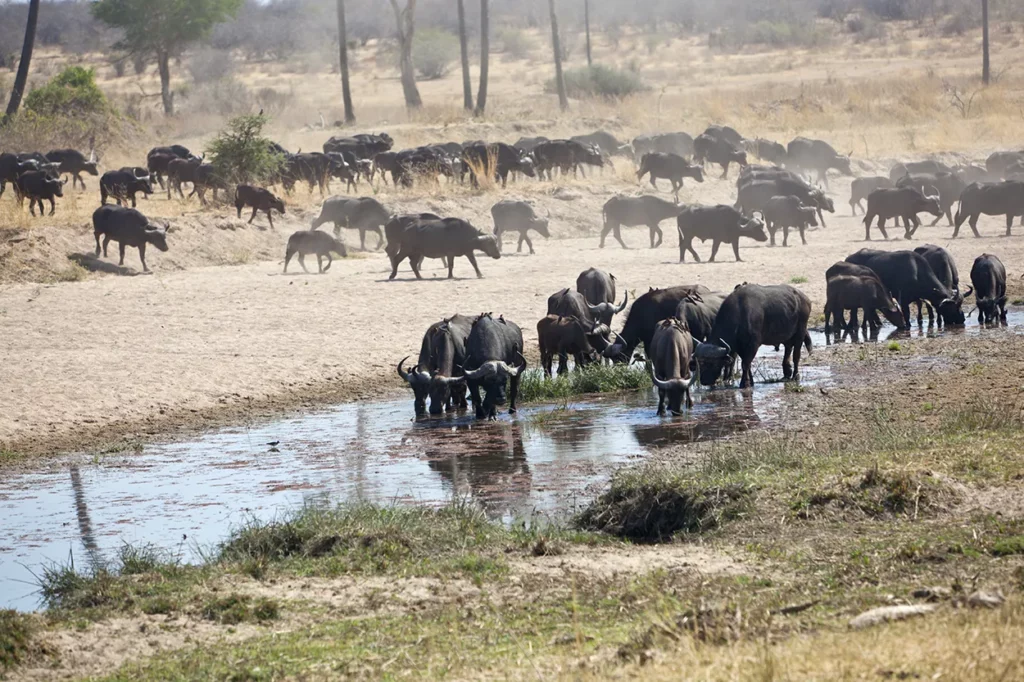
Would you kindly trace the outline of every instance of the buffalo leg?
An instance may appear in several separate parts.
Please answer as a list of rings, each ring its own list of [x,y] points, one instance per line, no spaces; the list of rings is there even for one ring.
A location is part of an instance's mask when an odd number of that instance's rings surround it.
[[[712,250],[710,258],[709,257],[709,262],[714,262],[716,256],[721,242],[717,240],[714,240],[712,246]]]
[[[753,358],[744,356],[741,360],[742,364],[742,374],[740,386],[741,389],[751,388],[753,386],[752,367]]]
[[[100,234],[99,232],[95,232],[94,235],[96,243],[96,247],[95,252],[96,257],[99,257],[101,253]]]
[[[683,241],[680,242],[680,262],[684,262],[684,256],[687,249],[692,255],[697,263],[701,262],[699,255],[695,250],[692,243],[692,236]]]
[[[882,235],[884,240],[888,240],[888,236],[885,228],[885,224],[886,220],[883,216],[879,216],[878,228]]]
[[[977,229],[977,224],[980,214],[973,214],[969,220],[969,224],[975,237],[978,238],[981,236]]]
[[[791,343],[784,344],[783,371],[783,378],[786,380],[793,378],[793,366],[791,360],[791,358],[794,353],[794,347]]]
[[[783,247],[788,247],[788,239],[789,227],[784,225],[782,229],[783,231],[783,244],[782,242]]]
[[[864,219],[865,231],[865,241],[871,241],[870,232],[872,222],[874,218],[873,214],[868,213]]]
[[[108,245],[111,240],[110,236],[105,235],[103,243],[103,255],[105,258],[108,257]]]
[[[258,209],[254,205],[252,212],[250,219],[249,219],[247,224],[252,224],[257,214]]]
[[[52,216],[55,214],[55,199],[51,196],[49,200],[51,204],[51,207],[49,215]],[[40,199],[40,212],[42,215],[43,207],[42,200]],[[1010,221],[1012,224],[1012,216],[1010,216]],[[1009,235],[1009,230],[1007,234]]]
[[[723,172],[721,176],[721,179],[726,179],[728,175],[728,171],[730,163],[730,162],[726,161],[722,166],[723,168]]]
[[[799,226],[799,231],[802,245],[806,246],[807,244],[805,234],[807,228],[806,224],[802,224],[804,225]]]
[[[517,253],[521,253],[522,249],[525,239],[525,232],[520,232],[520,235],[517,246]],[[532,248],[531,251],[532,253]]]
[[[142,242],[138,247],[139,251],[140,260],[142,264],[144,272],[149,272],[149,270],[145,260],[146,247],[146,243]]]
[[[1006,224],[1007,222],[1006,232],[1005,236],[1011,236],[1011,230],[1015,216],[1010,212],[1006,217]],[[51,203],[53,201],[51,198]],[[52,216],[52,210],[51,213]]]
[[[307,275],[309,272],[304,262],[304,254],[300,252],[298,254],[298,259],[299,263],[305,273],[306,271]]]
[[[323,271],[322,255],[321,253],[317,253],[316,255],[318,263],[318,274],[323,274],[324,270]]]
[[[518,375],[509,378],[509,414],[515,414],[517,411],[516,403],[518,396],[520,378]]]
[[[800,376],[799,373],[799,368],[801,357],[803,339],[798,339],[793,347],[792,353],[793,367],[792,380],[799,381]]]
[[[286,252],[286,257],[285,259],[283,273],[286,274],[288,265],[295,252],[289,248]]]
[[[267,209],[268,222],[271,229],[273,230],[274,228],[272,217],[272,213],[271,209]]]
[[[478,278],[484,278],[479,268],[474,254],[471,252],[466,254],[467,258],[473,267],[475,271]],[[449,276],[451,279],[451,267],[449,270]],[[451,262],[454,263],[454,255],[451,259]]]
[[[420,263],[416,259],[414,256],[410,256],[410,265],[417,279],[422,279],[422,277],[419,268]]]
[[[818,216],[821,223],[821,227],[823,228],[827,227],[826,223],[824,218],[822,209],[819,207],[817,210]]]
[[[739,254],[739,241],[737,237],[732,243],[732,247],[734,254],[736,262],[741,262],[742,260]]]
[[[366,251],[365,243],[366,231],[365,229],[359,228],[360,246],[360,251]]]
[[[612,224],[606,221],[603,227],[601,235],[600,240],[599,248],[604,248],[607,235],[611,232],[613,228]]]
[[[657,412],[657,416],[665,416],[665,391],[659,388],[658,392],[659,394],[659,399]]]
[[[616,224],[613,230],[613,236],[623,249],[628,249],[623,240],[621,234],[621,225]]]
[[[371,228],[376,234],[378,241],[377,245],[374,250],[380,250],[384,243],[384,236],[379,226],[375,226]]]
[[[552,367],[553,355],[545,348],[541,348],[541,366],[546,377],[550,378],[552,373]]]
[[[558,375],[563,375],[568,373],[568,354],[563,350],[559,350],[559,358]]]
[[[325,273],[330,270],[331,266],[333,262],[333,257],[330,252],[324,254],[327,259],[327,265],[323,268],[323,272]]]
[[[648,224],[649,234],[650,248],[656,248],[656,237],[659,231],[657,224]]]
[[[119,242],[119,252],[120,256],[119,265],[123,266],[124,264],[126,245],[124,242]]]
[[[476,418],[483,419],[486,415],[484,411],[480,395],[480,385],[476,382],[468,381],[468,390],[470,395],[470,399],[475,410]]]

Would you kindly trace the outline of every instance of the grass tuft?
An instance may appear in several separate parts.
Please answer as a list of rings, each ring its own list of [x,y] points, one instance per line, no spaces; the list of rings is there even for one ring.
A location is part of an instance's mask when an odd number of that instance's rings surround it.
[[[233,625],[245,622],[257,622],[262,623],[278,619],[280,615],[280,606],[276,600],[264,598],[254,598],[247,595],[232,594],[225,597],[213,598],[202,607],[201,612],[203,618],[225,625]]]
[[[594,364],[583,368],[550,378],[545,377],[541,371],[531,371],[526,373],[520,382],[519,395],[522,402],[535,402],[561,400],[577,395],[626,391],[650,388],[652,384],[649,374],[642,365],[598,365]]]
[[[621,471],[614,477],[608,490],[586,508],[575,521],[579,528],[603,532],[637,541],[656,542],[667,540],[677,533],[701,533],[718,527],[724,522],[736,516],[746,508],[752,489],[743,485],[702,485],[691,475],[661,467],[645,466],[637,469]]]
[[[915,519],[920,515],[931,515],[945,508],[958,497],[953,491],[928,472],[917,474],[882,471],[876,466],[867,470],[864,474],[813,490],[799,492],[791,506],[799,518],[808,519],[824,515],[826,511],[839,510],[855,510],[871,518],[880,518],[892,516],[908,516]]]
[[[791,284],[801,284],[809,282],[808,277],[800,275],[802,276],[794,276],[789,280]]]
[[[32,621],[25,615],[11,609],[2,609],[0,613],[0,671],[11,669],[25,660],[34,648],[32,642],[34,631]]]

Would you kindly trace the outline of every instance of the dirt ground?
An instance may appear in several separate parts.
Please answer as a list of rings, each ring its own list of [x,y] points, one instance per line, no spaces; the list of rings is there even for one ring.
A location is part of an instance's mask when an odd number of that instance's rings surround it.
[[[464,216],[489,231],[489,206],[502,198],[522,196],[536,202],[539,214],[550,213],[553,239],[535,238],[536,256],[516,254],[509,242],[500,260],[480,259],[484,279],[477,279],[465,259],[457,263],[454,281],[432,260],[424,281],[416,281],[405,264],[394,282],[387,281],[390,266],[382,251],[337,260],[328,275],[306,275],[294,262],[287,276],[280,271],[286,235],[306,224],[314,210],[290,212],[274,232],[235,220],[232,207],[172,219],[171,252],[150,252],[151,276],[91,276],[84,281],[9,285],[0,290],[0,324],[5,358],[0,373],[0,447],[17,452],[75,449],[156,433],[176,426],[203,427],[219,421],[257,418],[275,411],[328,401],[364,399],[402,391],[394,366],[404,356],[417,354],[422,330],[445,315],[493,311],[522,326],[530,358],[536,359],[535,323],[545,312],[547,295],[573,285],[577,274],[591,265],[610,271],[633,298],[650,288],[697,282],[725,292],[742,282],[793,283],[808,294],[820,314],[824,303],[824,269],[864,245],[862,228],[844,205],[849,180],[832,182],[838,214],[828,217],[828,227],[808,233],[808,246],[773,247],[744,240],[739,264],[724,246],[715,264],[678,263],[677,237],[667,221],[665,242],[657,251],[647,248],[647,228],[624,229],[627,251],[611,241],[599,250],[600,205],[617,190],[637,191],[610,174],[553,186],[537,182],[484,193],[443,186],[437,197],[377,195],[393,211],[427,210]],[[929,242],[945,245],[955,255],[965,282],[973,259],[983,251],[999,254],[1015,283],[1020,276],[1024,242],[1003,236],[998,219],[982,221],[983,238],[963,237],[951,242],[948,226],[922,227],[913,243],[894,238],[883,248],[898,249]],[[194,249],[251,248],[254,261],[238,265],[186,267]],[[732,202],[735,181],[711,179],[684,192],[683,202]],[[80,228],[71,240],[87,252],[92,235]],[[126,262],[134,275],[138,256],[131,252]],[[31,231],[29,239],[46,240],[46,230]],[[709,244],[697,248],[707,260]]]

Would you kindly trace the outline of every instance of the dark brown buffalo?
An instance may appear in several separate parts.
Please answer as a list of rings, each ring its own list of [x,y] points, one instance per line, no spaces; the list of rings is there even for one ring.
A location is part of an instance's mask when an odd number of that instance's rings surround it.
[[[48,200],[52,206],[48,215],[53,216],[55,212],[55,198],[63,198],[63,185],[67,182],[54,177],[47,172],[35,170],[22,173],[17,176],[14,185],[20,205],[25,198],[29,199],[30,213],[35,216],[35,205],[38,204],[41,218],[44,214],[44,200]]]
[[[684,132],[658,134],[637,136],[632,142],[634,158],[641,158],[645,153],[655,152],[676,154],[683,157],[691,157],[694,153],[694,141],[693,137]]]
[[[986,161],[986,169],[991,175],[1002,178],[1005,177],[1008,168],[1024,161],[1024,151],[999,151],[991,154]]]
[[[804,206],[796,196],[775,196],[767,203],[762,212],[770,238],[770,243],[774,247],[776,232],[781,228],[783,232],[783,247],[788,246],[788,235],[791,228],[798,229],[803,246],[807,244],[805,236],[806,229],[810,226],[817,227],[816,211],[814,207]]]
[[[149,175],[138,175],[137,171],[117,170],[105,172],[100,178],[101,205],[105,205],[108,197],[113,197],[119,205],[125,204],[130,198],[133,209],[137,205],[136,194],[142,192],[145,196],[153,193],[152,184]]]
[[[474,253],[478,249],[496,260],[501,257],[496,238],[492,235],[485,235],[467,221],[456,218],[415,220],[399,234],[399,248],[394,260],[393,270],[389,278],[393,280],[397,274],[398,265],[407,257],[417,279],[422,279],[419,268],[423,258],[437,258],[445,260],[448,267],[448,278],[452,280],[455,257],[465,256],[474,268],[478,278],[482,278]]]
[[[194,184],[195,171],[202,164],[202,158],[192,157],[190,158],[174,158],[166,165],[166,183],[167,199],[170,200],[172,196],[172,188],[177,191],[180,198],[184,199],[184,195],[182,189],[182,183],[186,183]]]
[[[652,152],[643,155],[637,175],[638,180],[642,180],[645,174],[650,174],[650,184],[657,190],[656,179],[667,179],[671,182],[673,193],[677,201],[679,200],[679,191],[683,186],[684,178],[689,177],[703,184],[704,178],[701,167],[693,165],[681,156],[675,154]]]
[[[946,216],[950,226],[953,225],[952,207],[959,199],[966,185],[957,174],[949,172],[942,172],[934,174],[909,174],[897,180],[896,187],[914,187],[926,195],[933,195],[938,194],[940,209]],[[936,217],[930,226],[935,226],[941,219],[941,215]]]
[[[534,230],[546,239],[550,237],[548,227],[549,223],[548,219],[539,218],[535,213],[532,205],[524,201],[503,200],[492,206],[491,212],[494,223],[494,233],[500,250],[502,246],[502,235],[506,232],[517,232],[519,236],[517,253],[521,252],[524,242],[528,245],[530,255],[535,254],[533,244],[528,235],[529,230]]]
[[[889,178],[894,185],[901,178],[909,174],[934,174],[942,172],[951,172],[952,169],[947,165],[941,162],[933,160],[923,160],[923,161],[899,163],[894,165],[890,171]]]
[[[804,293],[788,285],[765,286],[742,284],[728,295],[720,308],[707,343],[697,343],[694,353],[699,370],[699,381],[706,386],[712,386],[722,379],[728,380],[732,374],[735,358],[740,357],[742,364],[742,376],[740,388],[750,388],[753,384],[752,363],[761,345],[784,346],[783,373],[785,379],[798,380],[802,343],[810,353],[811,345],[807,324],[811,310],[811,302]]]
[[[237,216],[240,220],[243,208],[252,206],[252,213],[248,223],[252,224],[259,210],[267,214],[271,230],[273,226],[271,210],[277,210],[280,214],[285,214],[285,206],[282,200],[266,189],[249,185],[241,184],[236,187],[235,204],[237,211]]]
[[[747,153],[734,144],[724,139],[712,137],[703,133],[694,140],[694,161],[698,163],[703,167],[708,163],[719,164],[723,170],[721,178],[726,178],[730,164],[736,163],[742,167],[747,165]]]
[[[681,415],[684,402],[687,409],[694,407],[689,388],[693,378],[691,364],[693,349],[693,339],[685,323],[675,318],[670,318],[660,322],[656,327],[652,341],[650,353],[652,380],[659,392],[658,416],[664,416],[666,404],[673,415]]]
[[[326,223],[334,223],[334,236],[339,237],[341,228],[357,229],[359,233],[361,250],[365,250],[365,238],[368,231],[376,232],[378,239],[376,250],[384,243],[384,236],[381,231],[390,218],[389,213],[381,203],[372,197],[352,198],[336,196],[324,200],[319,216],[312,221],[311,229],[316,229]]]
[[[1007,298],[1006,291],[1006,274],[1005,267],[997,256],[990,254],[983,254],[975,260],[970,274],[978,309],[978,322],[988,324],[1000,320],[1005,321],[1007,316],[1006,309]]]
[[[895,185],[891,179],[880,176],[875,176],[871,177],[863,177],[855,178],[851,184],[851,196],[849,203],[851,207],[852,215],[857,215],[857,207],[864,213],[864,208],[862,204],[870,195],[874,191],[878,189],[892,189]]]
[[[556,354],[559,358],[558,375],[568,372],[567,357],[572,354],[577,370],[596,358],[597,352],[589,341],[593,323],[589,323],[573,316],[565,317],[550,313],[537,323],[538,341],[542,367],[546,376],[551,376],[553,360]]]
[[[95,152],[91,152],[88,159],[80,152],[74,149],[59,149],[48,152],[45,156],[48,161],[59,163],[57,171],[61,174],[67,174],[71,176],[73,188],[79,183],[85,191],[85,182],[80,174],[85,173],[94,176],[98,176],[98,161]]]
[[[300,265],[307,274],[309,272],[304,263],[304,256],[314,254],[318,257],[318,271],[321,275],[329,270],[333,262],[332,253],[336,253],[342,257],[347,257],[347,252],[344,244],[326,232],[315,230],[302,230],[292,234],[288,240],[283,272],[287,274],[287,268],[292,257],[297,254]],[[325,268],[322,261],[325,256],[328,262]]]
[[[507,180],[509,173],[520,172],[529,177],[536,177],[533,160],[514,147],[505,143],[481,144],[467,145],[463,150],[462,161],[470,175],[472,186],[477,187],[479,183],[478,177],[480,173],[495,180],[500,179],[503,189],[507,184]]]
[[[868,206],[863,223],[865,227],[865,239],[870,241],[870,231],[872,222],[878,217],[877,227],[884,239],[889,239],[884,224],[889,218],[903,219],[905,227],[905,238],[910,239],[921,224],[916,214],[925,211],[941,218],[942,212],[937,196],[927,196],[913,186],[889,189],[877,189],[868,196]]]
[[[868,267],[877,274],[890,294],[899,303],[904,320],[908,325],[910,320],[909,304],[923,300],[931,304],[944,323],[950,325],[963,325],[965,318],[962,308],[964,296],[946,286],[937,276],[923,256],[913,251],[883,251],[872,249],[862,249],[846,258],[847,262]]]
[[[834,169],[847,176],[853,175],[849,156],[839,155],[832,146],[821,140],[797,137],[787,145],[786,167],[798,169],[808,173],[813,172],[817,174],[817,182],[824,182],[826,189],[829,185],[827,173],[828,169]]]
[[[692,297],[696,295],[703,297],[712,293],[707,287],[697,284],[688,284],[662,289],[652,289],[635,300],[628,314],[627,319],[616,343],[605,350],[603,356],[622,362],[629,360],[635,348],[642,343],[649,354],[650,346],[657,323],[674,316],[681,301],[688,296]]]
[[[466,382],[463,371],[466,360],[466,344],[476,317],[457,314],[430,326],[424,335],[418,361],[410,371],[404,371],[403,366],[408,357],[399,362],[397,370],[400,377],[409,384],[414,393],[414,406],[417,416],[427,412],[427,399],[430,399],[429,412],[433,415],[441,415],[445,410],[466,409]]]
[[[663,233],[659,225],[661,221],[677,216],[681,209],[680,205],[649,195],[637,197],[614,196],[605,203],[602,210],[603,226],[599,247],[604,248],[606,238],[610,232],[625,250],[627,247],[621,237],[621,226],[629,227],[645,225],[649,228],[650,240],[650,247],[655,248],[663,242]]]
[[[744,236],[760,243],[768,241],[763,222],[755,218],[748,219],[731,206],[720,205],[711,207],[697,206],[686,207],[679,214],[677,219],[679,238],[680,262],[685,262],[685,255],[688,250],[697,262],[701,261],[692,244],[694,237],[703,242],[712,239],[712,250],[709,262],[713,262],[722,243],[731,244],[737,262],[742,261],[739,254],[739,239]]]
[[[844,261],[839,261],[832,265],[825,273],[826,279],[826,283],[835,277],[840,276],[873,277],[881,283],[883,283],[876,272],[868,267]],[[866,333],[869,320],[870,317],[876,328],[882,325],[876,314],[873,310],[871,311],[865,311],[862,323],[862,330]],[[845,319],[840,312],[835,325],[846,327]],[[863,251],[870,251],[866,249]]]
[[[781,165],[787,160],[787,149],[783,145],[771,140],[761,138],[757,138],[752,140],[744,140],[743,147],[748,153],[753,155],[772,164]]]
[[[688,295],[680,301],[673,317],[685,323],[695,341],[706,341],[713,327],[714,322],[725,296],[716,292]]]
[[[830,278],[827,283],[827,301],[825,307],[825,335],[832,334],[832,321],[834,317],[837,334],[843,330],[855,332],[858,326],[857,309],[863,309],[866,323],[870,325],[872,334],[877,334],[877,317],[873,312],[880,311],[896,328],[905,328],[905,321],[898,306],[893,300],[880,280],[875,276],[859,276],[841,275]],[[847,309],[851,311],[849,324],[844,322],[844,313]]]
[[[120,258],[119,265],[123,266],[126,247],[137,247],[144,272],[149,272],[145,257],[147,245],[152,245],[162,252],[166,252],[168,248],[166,237],[169,226],[165,223],[163,228],[151,223],[142,213],[133,208],[110,205],[104,205],[94,211],[93,215],[94,235],[96,242],[96,256],[100,256],[101,250],[100,236],[103,236],[102,255],[107,258],[107,248],[110,241],[118,241]]]
[[[737,201],[735,205],[744,215],[752,217],[755,212],[762,212],[770,200],[776,196],[796,196],[804,206],[812,206],[816,208],[822,227],[826,225],[822,211],[834,213],[834,202],[821,190],[809,185],[790,171],[777,170],[775,171],[762,171],[742,176],[738,184]]]
[[[510,415],[517,411],[516,403],[521,372],[527,367],[523,354],[523,339],[521,330],[516,324],[501,317],[495,321],[491,313],[481,315],[474,323],[467,344],[467,356],[464,373],[477,418],[496,419],[496,406],[506,403],[506,386]],[[482,388],[484,395],[479,395]]]
[[[610,325],[614,315],[623,312],[628,302],[628,291],[624,296],[623,302],[616,306],[616,288],[614,275],[595,268],[591,268],[580,273],[576,281],[576,290],[583,298],[593,319],[605,325]]]
[[[963,223],[969,219],[969,224],[975,237],[981,237],[976,226],[981,214],[993,216],[1004,215],[1006,219],[1006,236],[1011,236],[1011,230],[1014,218],[1021,215],[1024,223],[1024,181],[1004,181],[997,183],[976,183],[969,186],[961,193],[959,206],[955,219],[955,227],[952,238],[956,238]]]

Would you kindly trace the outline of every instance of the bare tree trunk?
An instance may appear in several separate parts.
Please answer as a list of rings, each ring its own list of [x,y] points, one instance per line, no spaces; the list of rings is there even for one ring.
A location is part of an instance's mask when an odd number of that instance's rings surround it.
[[[40,5],[40,0],[32,0],[30,3],[21,57],[14,85],[4,119],[16,114],[19,108],[26,88],[33,50]]]
[[[396,18],[398,38],[400,43],[400,67],[402,87],[407,108],[413,109],[422,107],[422,100],[416,82],[412,51],[415,28],[415,9],[417,0],[406,0],[405,10],[400,9],[397,0],[390,0]]]
[[[984,85],[990,84],[990,60],[989,35],[988,0],[982,0],[983,45],[983,72],[982,76]]]
[[[475,115],[480,116],[484,114],[486,105],[489,73],[489,0],[481,0],[481,37],[480,78]]]
[[[551,25],[553,46],[556,75],[556,83],[559,99],[560,107],[563,111],[568,109],[568,100],[566,95],[562,64],[560,43],[555,5],[555,0],[549,0],[550,20]]]
[[[170,89],[170,75],[169,62],[170,56],[168,52],[161,49],[157,54],[158,69],[161,82],[161,96],[165,114],[169,116],[174,114],[173,94]]]
[[[591,42],[590,23],[589,0],[584,0],[585,10],[586,50],[586,52],[588,67],[592,67]]]
[[[338,33],[339,37],[339,53],[345,123],[352,123],[356,121],[353,107],[350,88],[347,43],[347,32],[344,0],[337,0]]]
[[[464,109],[471,111],[474,109],[469,63],[469,59],[465,15],[464,0],[457,0],[457,8],[459,31],[464,100]]]

